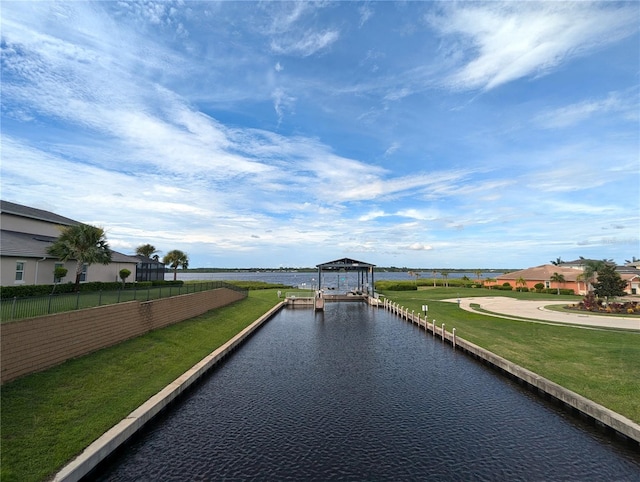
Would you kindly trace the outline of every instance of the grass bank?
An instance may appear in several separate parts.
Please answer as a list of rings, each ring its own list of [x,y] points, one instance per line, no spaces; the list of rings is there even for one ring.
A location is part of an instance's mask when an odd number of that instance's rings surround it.
[[[437,288],[410,292],[386,292],[389,298],[407,308],[420,312],[423,304],[429,304],[429,320],[435,318],[438,324],[445,323],[448,331],[455,327],[456,335],[480,346],[590,399],[640,424],[640,397],[638,391],[638,381],[640,377],[640,332],[625,332],[587,329],[571,326],[552,325],[505,319],[462,310],[454,303],[440,301],[457,297],[484,296],[496,296],[496,292],[483,289],[456,289]],[[511,292],[510,296],[521,299],[548,299],[553,303],[563,299],[574,302],[577,297],[554,297],[532,293],[521,293]],[[507,292],[500,292],[498,296],[504,296]]]
[[[277,303],[276,289],[249,291],[248,298],[198,317],[145,335],[81,358],[69,361],[57,367],[17,380],[2,387],[0,420],[2,448],[0,458],[0,478],[3,482],[16,481],[41,481],[52,475],[93,441],[149,398],[266,312]]]

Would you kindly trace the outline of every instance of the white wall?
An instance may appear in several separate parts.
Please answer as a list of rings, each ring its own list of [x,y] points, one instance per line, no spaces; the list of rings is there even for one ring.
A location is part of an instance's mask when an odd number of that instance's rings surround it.
[[[37,258],[33,258],[3,257],[0,261],[1,286],[8,286],[42,284],[52,284],[54,280],[53,272],[56,264],[61,261],[50,259],[42,261]],[[131,282],[135,281],[136,263],[121,263],[115,262],[108,265],[94,264],[87,267],[87,281],[91,282],[96,281],[106,282],[121,281],[118,274],[120,270],[125,268],[130,270],[132,274],[127,278],[127,282]],[[65,278],[62,279],[61,283],[75,282],[75,277],[76,261],[68,261],[64,265],[68,272]],[[24,276],[22,281],[15,281],[16,265],[17,261],[25,261],[25,267]]]

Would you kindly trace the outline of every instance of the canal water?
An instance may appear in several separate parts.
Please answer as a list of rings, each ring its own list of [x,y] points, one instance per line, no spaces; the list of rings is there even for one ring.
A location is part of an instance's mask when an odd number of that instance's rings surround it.
[[[103,481],[288,480],[402,480],[457,481],[476,480],[499,481],[640,481],[640,455],[636,450],[609,438],[587,424],[572,417],[421,330],[386,311],[353,303],[328,303],[324,314],[305,309],[284,309],[211,373],[202,383],[160,417],[93,477]]]

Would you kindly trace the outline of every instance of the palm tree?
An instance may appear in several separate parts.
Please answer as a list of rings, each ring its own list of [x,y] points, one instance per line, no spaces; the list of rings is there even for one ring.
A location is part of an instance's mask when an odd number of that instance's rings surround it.
[[[591,291],[592,285],[595,281],[598,272],[603,270],[607,264],[615,264],[610,260],[588,260],[581,257],[580,258],[583,262],[584,266],[583,273],[586,281],[587,287],[587,291]]]
[[[563,260],[559,257],[554,261],[550,261],[552,265],[558,266],[559,265],[563,263]]]
[[[515,282],[516,286],[520,286],[521,288],[526,286],[527,282],[525,281],[527,280],[522,277],[519,277]]]
[[[474,272],[476,276],[476,278],[480,285],[481,284],[482,284],[481,278],[482,276],[482,270],[478,269],[474,270]]]
[[[61,234],[58,238],[47,250],[47,252],[65,262],[69,260],[76,260],[76,273],[75,282],[76,292],[79,288],[79,285],[84,265],[90,265],[96,263],[100,263],[106,265],[110,263],[112,254],[106,239],[104,229],[85,224],[78,224],[76,225],[68,226],[61,229]]]
[[[565,279],[564,275],[556,272],[555,271],[551,277],[550,276],[550,281],[557,283],[557,293],[559,296],[560,292],[560,284],[564,284],[565,283]]]
[[[159,251],[152,245],[147,243],[139,246],[136,249],[136,255],[138,255],[143,256],[148,258],[152,258],[153,255]]]
[[[174,271],[174,282],[177,278],[177,270],[179,266],[183,269],[187,269],[189,261],[187,254],[180,250],[175,249],[169,252],[164,256],[163,261],[164,265],[169,265]]]
[[[447,271],[443,271],[440,273],[441,275],[445,281],[445,287],[448,287],[448,280],[449,272]]]
[[[415,284],[417,287],[417,279],[421,276],[419,275],[421,274],[416,271],[409,271],[408,273],[410,277],[415,278]]]

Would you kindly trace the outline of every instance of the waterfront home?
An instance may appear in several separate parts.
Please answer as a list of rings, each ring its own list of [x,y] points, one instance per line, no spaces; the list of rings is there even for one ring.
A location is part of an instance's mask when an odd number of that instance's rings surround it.
[[[64,262],[46,252],[60,234],[60,227],[75,225],[79,222],[51,212],[6,201],[0,201],[0,286],[51,284],[55,282],[75,282],[76,260]],[[112,250],[112,262],[107,265],[97,264],[85,265],[80,282],[95,281],[110,282],[119,281],[119,270],[128,269],[132,274],[128,281],[136,280],[136,267],[139,259]],[[63,280],[54,280],[54,271],[57,266],[68,268],[68,275]]]

